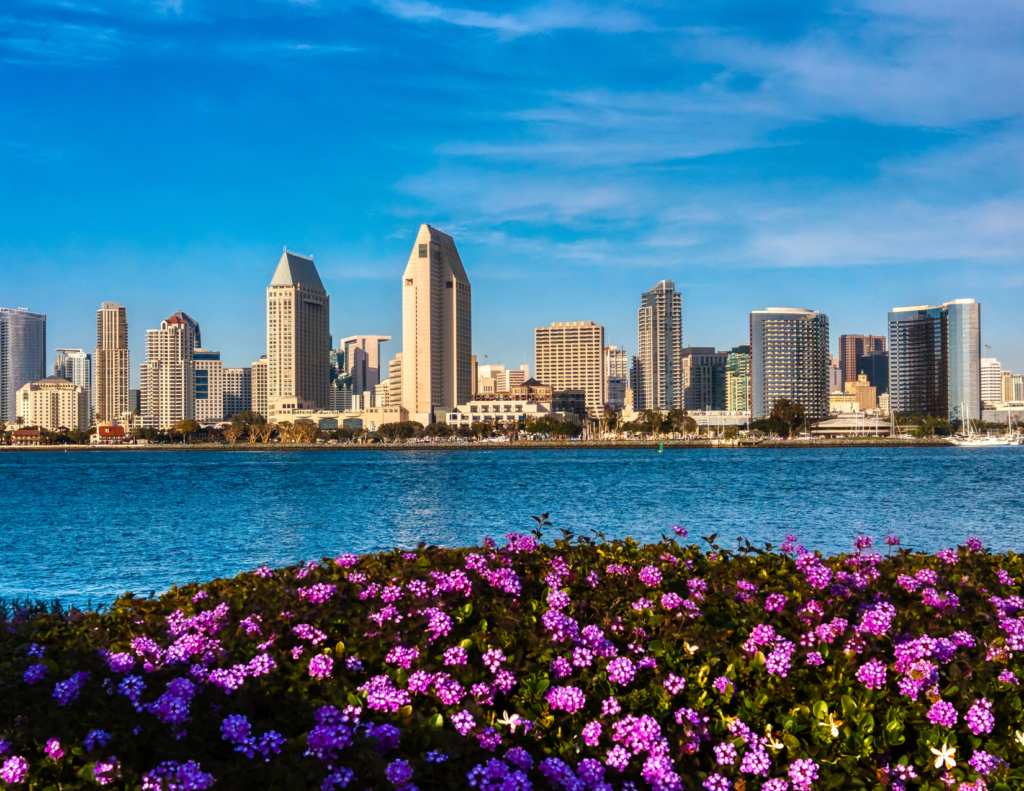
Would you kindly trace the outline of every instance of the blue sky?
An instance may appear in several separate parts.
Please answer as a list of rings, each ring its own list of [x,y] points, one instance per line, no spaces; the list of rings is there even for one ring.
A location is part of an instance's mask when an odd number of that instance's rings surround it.
[[[0,306],[27,306],[49,315],[49,346],[94,346],[94,312],[104,299],[128,305],[134,375],[143,359],[145,331],[179,308],[200,320],[206,345],[221,350],[227,365],[247,365],[265,351],[264,293],[283,245],[314,257],[331,295],[333,334],[392,334],[388,357],[400,349],[400,278],[419,223],[427,221],[455,236],[473,285],[474,351],[490,361],[531,362],[534,325],[592,319],[607,326],[607,340],[635,351],[638,294],[662,278],[674,279],[684,295],[685,343],[726,348],[746,341],[749,310],[778,305],[816,308],[829,314],[833,344],[840,333],[882,333],[891,307],[973,297],[982,302],[983,340],[1008,368],[1024,371],[1024,9],[1016,2],[873,0],[857,3],[798,2],[473,4],[443,5],[423,0],[342,3],[210,0],[7,2],[0,11]]]

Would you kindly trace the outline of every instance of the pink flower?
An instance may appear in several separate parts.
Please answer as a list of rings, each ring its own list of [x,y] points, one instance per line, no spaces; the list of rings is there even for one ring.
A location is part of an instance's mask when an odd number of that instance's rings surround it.
[[[333,668],[333,658],[326,655],[319,655],[312,657],[309,663],[308,672],[310,677],[318,679],[322,679],[330,676]]]

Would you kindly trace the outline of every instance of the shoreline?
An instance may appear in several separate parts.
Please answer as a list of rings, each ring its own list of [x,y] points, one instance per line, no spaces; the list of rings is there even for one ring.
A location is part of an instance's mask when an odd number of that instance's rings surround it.
[[[950,448],[957,447],[944,439],[924,440],[870,438],[861,440],[825,439],[751,443],[723,446],[715,445],[708,441],[681,442],[677,441],[651,442],[647,441],[576,441],[560,442],[538,441],[520,441],[509,443],[492,443],[480,442],[464,443],[354,444],[320,445],[284,443],[240,443],[233,445],[211,444],[125,445],[84,445],[8,446],[0,447],[0,453],[30,452],[251,452],[300,451],[414,451],[551,450],[658,450],[661,445],[666,450],[714,449],[719,450],[806,450],[818,448]]]

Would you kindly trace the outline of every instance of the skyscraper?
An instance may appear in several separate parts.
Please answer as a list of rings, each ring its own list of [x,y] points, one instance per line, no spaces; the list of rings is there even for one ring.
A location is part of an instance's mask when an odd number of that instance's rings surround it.
[[[224,421],[224,372],[220,352],[201,348],[197,348],[194,353],[195,387],[195,398],[194,417],[200,424]]]
[[[92,394],[92,356],[81,349],[57,348],[54,364],[54,376],[70,381],[75,385],[83,388],[88,398],[87,417],[91,422],[95,409]]]
[[[1000,374],[1001,383],[1000,392],[1000,401],[1004,403],[1013,401],[1013,375],[1011,371],[1007,370],[1002,370]]]
[[[629,385],[629,359],[628,352],[613,345],[605,346],[604,366],[605,370],[605,395],[607,405],[615,410],[623,410],[625,403],[625,392]]]
[[[267,291],[267,357],[268,401],[282,397],[294,397],[313,402],[321,409],[329,407],[329,386],[330,316],[329,299],[311,257],[300,256],[285,249]]]
[[[873,351],[861,356],[857,361],[857,371],[858,377],[862,374],[866,375],[870,385],[876,388],[876,392],[880,395],[888,392],[889,380],[889,353],[885,351]]]
[[[995,405],[1002,402],[1002,387],[1001,364],[997,358],[980,358],[980,391],[983,408],[990,408]]]
[[[161,322],[160,328],[146,331],[146,362],[140,366],[142,413],[143,426],[156,429],[166,429],[185,419],[195,419],[195,353],[201,342],[200,326],[196,320],[183,311],[178,311]]]
[[[637,410],[681,408],[684,403],[684,391],[681,380],[683,329],[681,310],[682,294],[676,291],[672,280],[662,280],[642,295],[638,316],[638,353],[631,378]]]
[[[726,409],[730,411],[745,412],[750,412],[750,345],[740,345],[732,349],[727,356],[726,365]]]
[[[839,346],[839,366],[843,374],[843,382],[856,382],[858,377],[857,364],[859,359],[870,352],[885,351],[886,343],[884,336],[864,335],[841,335],[838,342]]]
[[[444,412],[469,401],[472,395],[471,347],[472,343],[471,286],[452,237],[424,223],[420,228],[403,275],[403,329],[401,406],[409,412],[409,419],[426,424],[433,422],[435,407]]]
[[[252,369],[245,367],[225,367],[223,371],[224,383],[224,399],[223,416],[225,420],[229,419],[239,412],[252,410]]]
[[[981,416],[980,364],[980,305],[972,299],[961,299],[935,306],[915,306],[894,308],[888,315],[889,333],[889,386],[891,411],[901,414],[918,414],[946,417],[953,421],[962,420],[965,408],[973,420]]]
[[[16,394],[24,385],[41,380],[45,377],[46,359],[46,315],[34,313],[24,308],[0,308],[0,422],[14,423],[17,417]]]
[[[382,380],[380,345],[391,340],[391,336],[358,335],[345,338],[341,341],[344,352],[345,375],[349,376],[352,394],[362,395],[367,391],[372,391]],[[385,370],[383,378],[387,378]]]
[[[826,419],[829,414],[829,324],[827,315],[812,310],[770,307],[763,311],[755,311],[750,314],[752,419],[757,420],[769,416],[777,399],[787,399],[803,405],[806,417],[813,420]]]
[[[681,378],[684,394],[684,407],[688,410],[726,410],[726,365],[729,354],[725,352],[716,352],[713,347],[685,347],[682,351]]]
[[[605,402],[604,349],[604,327],[591,321],[557,322],[548,327],[535,328],[535,378],[543,384],[552,387],[555,391],[574,390],[584,390],[586,410],[597,411],[603,409]]]
[[[109,422],[130,410],[128,396],[130,372],[129,368],[128,327],[126,308],[115,302],[103,302],[97,314],[97,342],[93,357],[95,367],[93,403],[100,422]]]
[[[260,359],[251,363],[251,410],[265,418],[269,418],[268,402],[268,368],[267,355],[262,355]]]

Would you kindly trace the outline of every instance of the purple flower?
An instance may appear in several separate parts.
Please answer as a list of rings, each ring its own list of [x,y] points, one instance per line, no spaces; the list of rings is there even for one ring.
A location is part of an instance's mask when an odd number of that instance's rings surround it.
[[[711,775],[704,781],[703,786],[708,791],[730,791],[731,785],[725,777],[716,773]]]
[[[396,786],[400,786],[410,782],[414,771],[407,761],[399,759],[394,761],[386,767],[385,774],[389,782]]]
[[[713,747],[718,765],[730,765],[735,763],[737,756],[737,752],[734,745],[730,742],[724,742]]]
[[[607,698],[602,704],[602,716],[613,716],[617,714],[621,711],[621,707],[615,698]]]
[[[594,720],[583,727],[582,732],[584,743],[589,746],[593,746],[599,743],[602,729],[601,724]]]
[[[674,533],[683,537],[688,537],[688,531],[684,528],[676,525],[673,528]]]
[[[567,677],[572,674],[572,666],[568,660],[560,656],[555,658],[550,667],[550,673],[554,678],[559,679]]]
[[[64,706],[75,700],[80,692],[89,676],[89,674],[83,671],[79,671],[72,675],[68,680],[57,683],[53,695],[59,705]]]
[[[775,593],[768,596],[765,605],[765,610],[769,612],[781,612],[784,608],[788,597],[784,594]]]
[[[670,673],[668,677],[664,680],[663,684],[668,691],[673,695],[676,695],[683,691],[686,685],[686,679]]]
[[[583,692],[576,687],[568,686],[551,688],[548,692],[546,697],[552,710],[562,710],[572,714],[583,708],[586,702],[586,698]]]
[[[0,778],[6,783],[21,783],[27,778],[29,766],[28,763],[23,757],[17,756],[13,756],[4,762],[3,766],[0,769]]]
[[[789,787],[789,783],[786,780],[779,778],[767,780],[762,787],[762,791],[788,791]]]
[[[478,741],[483,749],[493,752],[501,745],[501,735],[492,727],[486,727],[477,737]]]
[[[45,753],[50,759],[55,761],[63,757],[64,752],[58,739],[53,738],[48,740],[45,747]]]
[[[193,791],[201,791],[213,785],[214,779],[212,775],[201,771],[200,765],[192,760],[180,765],[174,761],[167,761],[160,764],[154,769],[142,775],[142,791]]]
[[[985,698],[978,698],[974,703],[965,716],[965,720],[974,735],[986,734],[991,732],[995,724],[995,719],[991,712],[992,707],[992,703]]]
[[[792,763],[789,769],[789,776],[796,791],[807,791],[811,788],[814,781],[818,779],[818,766],[813,760],[807,759],[798,759]]]
[[[740,765],[740,770],[742,773],[766,776],[771,766],[771,761],[767,753],[761,749],[752,748],[745,753]]]
[[[660,583],[662,579],[662,574],[658,568],[654,566],[646,566],[638,573],[638,578],[649,587],[657,587]]]
[[[385,675],[379,675],[357,688],[367,693],[367,707],[373,710],[379,710],[397,713],[402,706],[410,704],[411,700],[407,691],[394,688],[391,678]]]
[[[466,736],[472,729],[475,725],[475,720],[471,714],[464,710],[457,713],[451,717],[452,724],[462,736]]]
[[[103,747],[112,739],[110,734],[101,730],[91,730],[84,739],[84,745],[87,751],[92,752],[96,746]]]
[[[999,681],[1015,686],[1019,685],[1018,679],[1014,673],[1008,669],[1001,672],[998,678]]]
[[[886,544],[890,546],[900,546],[900,540],[898,536],[892,535],[886,535],[883,540]]]
[[[97,760],[94,765],[93,772],[95,782],[100,785],[108,785],[118,778],[120,766],[115,757],[112,756],[105,761]]]
[[[806,663],[810,666],[820,666],[824,664],[824,659],[819,652],[809,652],[806,658]]]
[[[457,665],[466,665],[468,662],[468,656],[465,648],[461,646],[453,646],[444,652],[444,666]]]
[[[992,773],[1005,763],[1003,759],[997,756],[992,755],[982,750],[974,751],[974,753],[968,764],[977,772],[982,775],[988,775]]]
[[[927,714],[927,718],[933,723],[948,728],[953,728],[958,720],[958,715],[956,709],[951,703],[940,700],[932,705]]]
[[[635,675],[635,668],[633,662],[629,659],[625,657],[621,657],[615,659],[608,663],[607,670],[609,680],[616,684],[624,686],[632,682]]]
[[[136,659],[129,653],[122,652],[120,653],[110,653],[106,655],[105,660],[109,668],[116,673],[126,673],[132,670]]]
[[[523,748],[518,746],[509,749],[505,755],[505,760],[524,773],[533,767],[533,760],[527,751]]]
[[[607,766],[614,768],[621,772],[627,767],[631,757],[631,753],[621,745],[615,745],[607,754],[605,762]]]
[[[887,683],[887,667],[885,663],[877,659],[871,659],[859,668],[856,673],[857,679],[864,684],[867,689],[881,689],[885,687]]]
[[[36,664],[28,667],[24,674],[24,680],[27,684],[32,685],[45,677],[48,671],[47,666],[40,664]]]
[[[432,750],[427,753],[425,760],[429,763],[442,763],[448,760],[448,756],[440,751]]]

